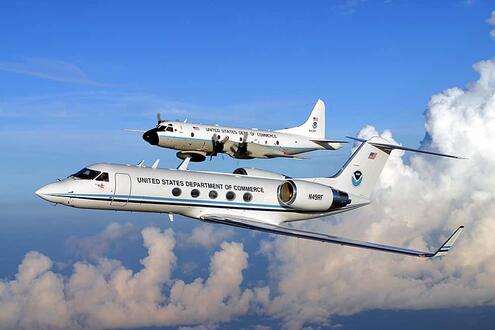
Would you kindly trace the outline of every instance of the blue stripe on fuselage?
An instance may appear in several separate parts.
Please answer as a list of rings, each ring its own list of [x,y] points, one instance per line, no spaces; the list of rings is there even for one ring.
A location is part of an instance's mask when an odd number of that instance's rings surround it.
[[[207,200],[190,199],[180,198],[169,198],[165,197],[145,196],[123,195],[101,194],[50,194],[58,197],[75,197],[73,198],[82,197],[87,197],[110,198],[122,199],[137,200],[142,199],[164,201],[170,201],[184,203],[194,203],[192,204],[204,203],[216,205],[231,206],[229,205],[248,206],[257,207],[274,208],[282,210],[287,209],[279,205],[267,204],[246,203],[240,202],[230,202]]]

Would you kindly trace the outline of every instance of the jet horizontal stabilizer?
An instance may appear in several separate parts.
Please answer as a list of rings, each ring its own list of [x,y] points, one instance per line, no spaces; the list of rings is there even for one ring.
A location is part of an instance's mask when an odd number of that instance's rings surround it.
[[[426,154],[438,156],[451,158],[458,159],[467,159],[465,158],[453,155],[445,154],[429,151],[424,150],[405,147],[399,145],[382,143],[374,142],[369,141],[368,143],[388,153],[389,153],[393,150],[401,150],[413,152]],[[363,139],[354,137],[347,136],[349,139],[361,142],[367,142],[368,140]]]

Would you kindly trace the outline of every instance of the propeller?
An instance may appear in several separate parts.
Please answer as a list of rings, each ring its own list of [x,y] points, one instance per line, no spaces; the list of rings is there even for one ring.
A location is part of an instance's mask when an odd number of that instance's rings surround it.
[[[248,132],[246,130],[243,135],[243,137],[242,142],[238,144],[237,150],[236,153],[239,154],[246,154],[247,152],[248,141],[247,143]]]
[[[157,128],[164,120],[161,119],[161,114],[159,111],[157,114]]]
[[[211,154],[210,155],[210,161],[214,155],[215,157],[220,151],[220,153],[223,152],[225,143],[230,139],[228,138],[230,137],[226,136],[221,140],[220,141],[217,134],[213,134],[212,138],[212,142],[213,150]]]

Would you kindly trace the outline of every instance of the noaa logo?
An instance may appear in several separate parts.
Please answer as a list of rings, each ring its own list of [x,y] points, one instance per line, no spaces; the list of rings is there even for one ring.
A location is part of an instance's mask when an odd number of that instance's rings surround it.
[[[352,182],[353,186],[357,187],[358,186],[361,184],[363,176],[361,171],[355,171],[353,174],[352,178]]]
[[[318,123],[317,122],[313,122],[312,126],[314,130],[315,129],[316,129],[318,125]]]

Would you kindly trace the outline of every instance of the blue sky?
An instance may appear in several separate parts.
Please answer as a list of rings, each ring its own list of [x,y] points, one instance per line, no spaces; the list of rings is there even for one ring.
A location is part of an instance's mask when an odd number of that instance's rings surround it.
[[[397,141],[412,147],[418,146],[425,134],[425,111],[431,96],[453,86],[465,87],[479,76],[473,69],[473,63],[493,58],[495,42],[489,35],[490,27],[486,22],[495,6],[491,1],[355,1],[274,2],[234,2],[230,1],[136,2],[109,1],[67,2],[12,1],[0,3],[0,91],[0,174],[3,188],[0,195],[0,278],[12,279],[24,255],[31,250],[41,251],[55,261],[60,272],[68,276],[76,260],[92,260],[76,242],[97,235],[111,223],[130,224],[135,228],[118,242],[108,243],[103,249],[106,256],[117,259],[132,270],[140,267],[139,260],[146,252],[137,230],[152,225],[168,229],[168,218],[158,215],[87,211],[52,207],[32,194],[40,186],[95,162],[136,163],[143,159],[149,164],[160,157],[162,167],[177,167],[175,152],[151,147],[136,134],[124,132],[122,128],[150,129],[155,123],[155,115],[159,110],[165,118],[263,128],[277,128],[293,126],[303,121],[318,97],[327,104],[327,137],[338,138],[356,134],[364,125],[371,124],[379,130],[391,129]],[[218,157],[212,161],[193,165],[195,169],[230,171],[239,166],[261,167],[295,176],[333,174],[348,156],[347,148],[338,152],[316,152],[307,161],[273,160],[242,161]],[[386,310],[338,317],[338,323],[353,328],[379,323],[384,316],[393,324],[426,316],[441,325],[445,310],[391,312]],[[185,281],[207,276],[209,259],[218,248],[218,244],[208,248],[178,246],[176,253],[183,262],[176,274]],[[274,280],[263,271],[270,261],[256,253],[263,238],[237,230],[227,234],[229,239],[243,242],[250,256],[249,266],[244,272],[245,285]],[[252,327],[259,324],[275,326],[282,324],[277,317],[247,313],[231,324]],[[172,226],[177,235],[189,235],[198,223],[180,218]],[[466,308],[456,313],[462,319],[486,313],[486,309]],[[482,316],[481,327],[494,322],[493,317]]]

